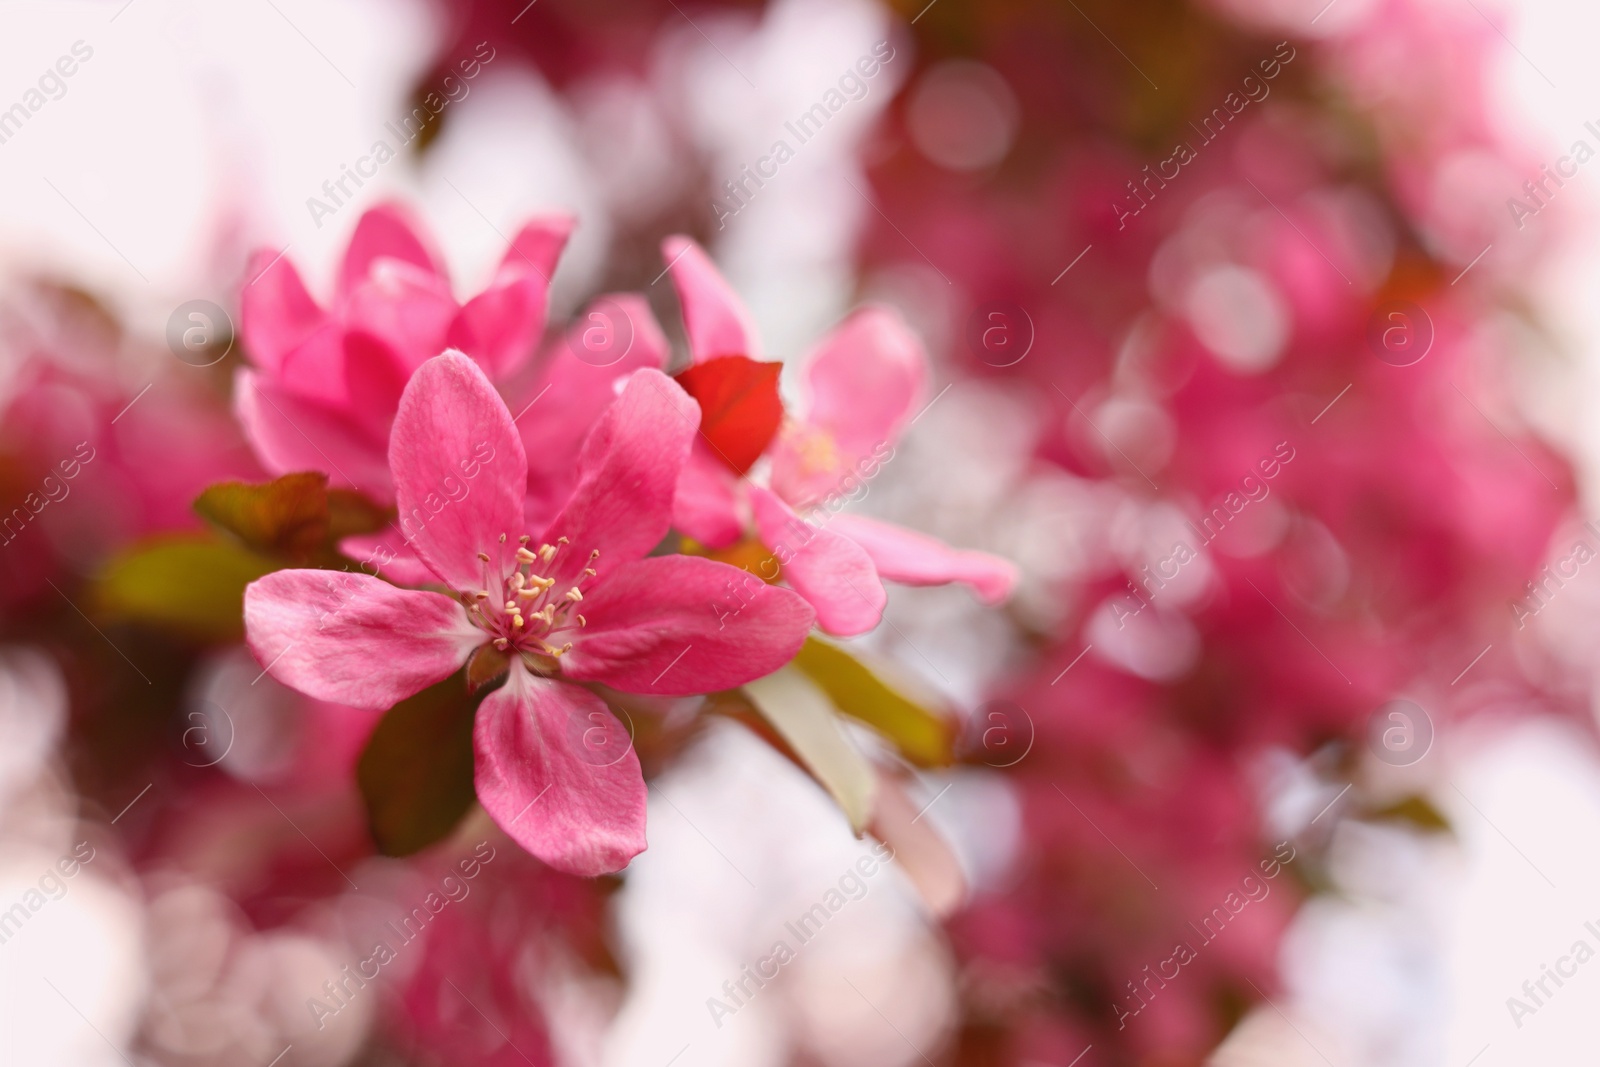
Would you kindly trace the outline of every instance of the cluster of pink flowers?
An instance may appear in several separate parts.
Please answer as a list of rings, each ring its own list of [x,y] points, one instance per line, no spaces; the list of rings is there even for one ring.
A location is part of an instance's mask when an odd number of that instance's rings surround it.
[[[1540,253],[1538,233],[1503,242],[1492,229],[1504,208],[1471,197],[1485,160],[1520,163],[1489,122],[1484,69],[1501,41],[1477,15],[1410,0],[1331,10],[1317,41],[1265,0],[1214,0],[1179,9],[1186,60],[1167,62],[1145,26],[1114,4],[983,6],[943,0],[903,27],[906,89],[872,139],[860,264],[866,290],[907,294],[921,321],[873,303],[848,314],[790,374],[765,357],[749,312],[698,243],[673,235],[703,196],[615,219],[615,248],[661,247],[625,276],[671,275],[683,321],[664,331],[645,294],[610,292],[552,330],[549,287],[576,219],[535,218],[516,233],[486,288],[461,300],[430,237],[393,203],[360,218],[328,294],[313,295],[288,255],[256,252],[239,283],[240,355],[208,377],[147,373],[103,314],[74,293],[43,288],[26,316],[0,305],[0,339],[21,355],[4,380],[0,484],[17,504],[0,533],[0,624],[53,653],[69,683],[80,792],[105,811],[142,878],[207,871],[259,941],[337,910],[358,865],[437,883],[446,849],[379,861],[357,766],[387,711],[445,682],[468,711],[476,826],[503,848],[465,897],[432,913],[430,935],[393,970],[397,1049],[490,1063],[554,1062],[554,1040],[528,974],[606,959],[606,879],[646,848],[648,752],[637,752],[618,712],[676,710],[783,670],[815,636],[852,638],[880,627],[894,585],[962,585],[983,605],[1003,606],[1020,579],[1008,560],[834,506],[852,485],[878,477],[935,395],[918,327],[951,339],[940,370],[1025,399],[1039,418],[1025,462],[1101,501],[1058,531],[1059,585],[1027,592],[1051,610],[1007,614],[1014,667],[987,694],[1027,753],[1001,771],[1022,815],[1013,864],[944,919],[960,979],[952,1063],[1136,1063],[1201,1063],[1242,1016],[1276,990],[1280,936],[1321,878],[1323,836],[1346,810],[1376,810],[1360,776],[1372,713],[1402,692],[1426,701],[1436,729],[1513,697],[1571,709],[1584,687],[1511,651],[1512,611],[1575,501],[1568,459],[1520,425],[1492,386],[1512,354],[1489,323],[1509,275]],[[677,12],[650,19],[492,0],[454,24],[537,62],[560,93],[596,69],[651,68]],[[190,505],[207,485],[264,483],[312,471],[382,521],[295,556],[205,528]],[[300,728],[290,754],[251,755],[245,715],[233,755],[187,752],[220,662]],[[995,100],[917,95],[935,68],[993,90],[1016,112],[1013,148],[982,167],[952,166],[920,141],[942,98],[952,138]],[[1339,799],[1316,826],[1272,821],[1260,769],[1298,760]],[[971,322],[1024,311],[1030,348],[1018,359],[973,348]],[[874,833],[920,820],[899,767],[882,760]],[[1228,112],[1157,186],[1148,166],[1216,106]],[[150,1047],[182,1051],[184,1003],[168,1002],[145,1023]],[[221,611],[182,586],[218,557],[233,584]],[[196,640],[162,631],[168,601],[216,626]],[[1417,361],[1381,350],[1395,321],[1427,337]],[[1270,92],[1226,102],[1273,55]],[[377,1002],[351,994],[341,1025]],[[694,151],[693,137],[666,131],[674,155]],[[1085,32],[1089,15],[1126,49]]]
[[[1039,457],[1117,494],[1116,527],[1079,530],[1085,542],[1109,545],[1056,591],[1063,615],[1036,667],[1001,686],[1009,731],[1037,730],[1032,749],[1008,774],[1022,792],[1026,843],[1013,886],[974,898],[950,925],[968,977],[964,1048],[973,1063],[1070,1062],[1092,1044],[1097,1063],[1200,1062],[1250,1006],[1276,991],[1279,936],[1317,874],[1325,832],[1344,811],[1381,808],[1356,788],[1302,837],[1294,872],[1204,948],[1193,929],[1274,847],[1259,770],[1280,754],[1317,758],[1333,799],[1369,752],[1368,719],[1399,693],[1424,694],[1435,731],[1509,695],[1581,712],[1557,681],[1508,655],[1509,612],[1574,501],[1568,460],[1518,424],[1489,388],[1512,354],[1484,337],[1506,261],[1526,262],[1538,248],[1530,236],[1463,273],[1493,236],[1494,201],[1475,218],[1440,193],[1464,157],[1518,160],[1485,121],[1485,69],[1501,43],[1478,16],[1400,0],[1379,5],[1324,42],[1304,42],[1276,4],[1215,4],[1294,39],[1299,57],[1272,86],[1272,99],[1242,112],[1132,220],[1119,225],[1147,160],[1102,101],[1157,98],[1124,56],[1078,37],[1083,15],[1034,5],[992,23],[975,51],[947,55],[937,6],[925,18],[924,70],[951,58],[984,61],[1021,92],[1019,152],[982,180],[930,166],[912,151],[910,122],[895,123],[870,175],[889,216],[870,220],[866,271],[932,262],[969,300],[950,316],[967,371],[1001,385],[1026,382],[1048,410]],[[1201,70],[1155,69],[1160,49],[1126,49],[1186,109],[1171,136],[1181,139],[1273,45],[1225,25],[1191,26],[1185,49],[1218,58]],[[1013,366],[959,342],[966,317],[992,307],[1025,309],[1033,347]],[[1383,329],[1400,322],[1427,354],[1417,362],[1383,351]],[[1367,121],[1383,151],[1373,171],[1349,164]],[[1360,102],[1360,118],[1328,115],[1308,85]],[[1156,969],[1185,941],[1200,949],[1177,977]],[[1106,7],[1087,10],[1114,37],[1136,31]],[[1419,72],[1405,57],[1446,55],[1439,68]],[[1039,41],[1059,42],[1079,60],[1064,63]],[[1208,330],[1231,298],[1228,331]]]
[[[664,250],[681,297],[693,364],[675,380],[662,372],[668,353],[642,301],[623,302],[631,346],[594,367],[571,342],[548,348],[533,380],[543,385],[516,417],[495,385],[520,371],[542,329],[547,281],[568,224],[532,223],[518,237],[491,287],[458,308],[433,257],[396,207],[380,207],[361,219],[343,265],[335,314],[317,307],[286,260],[269,263],[244,297],[243,338],[259,364],[239,373],[239,416],[263,463],[275,471],[321,470],[342,484],[393,500],[398,516],[390,531],[352,544],[402,542],[378,561],[389,579],[351,571],[281,569],[254,582],[245,593],[246,639],[268,673],[309,696],[358,708],[385,709],[473,664],[474,674],[506,679],[480,706],[474,728],[477,797],[501,828],[528,851],[561,870],[590,876],[618,870],[645,847],[645,787],[633,749],[601,766],[573,747],[574,723],[622,731],[593,685],[640,695],[683,696],[728,690],[772,673],[794,657],[814,625],[834,634],[861,634],[878,624],[885,600],[882,579],[921,584],[967,581],[990,599],[1004,598],[1014,578],[1009,563],[888,524],[841,516],[826,525],[809,523],[801,512],[901,430],[922,400],[926,357],[911,332],[887,309],[863,310],[822,341],[808,366],[809,406],[804,418],[786,418],[776,390],[777,364],[760,364],[744,310],[703,252],[684,238],[669,239]],[[657,551],[674,526],[709,549],[727,548],[752,530],[771,549],[758,579],[704,555]],[[769,479],[749,476],[764,457]]]

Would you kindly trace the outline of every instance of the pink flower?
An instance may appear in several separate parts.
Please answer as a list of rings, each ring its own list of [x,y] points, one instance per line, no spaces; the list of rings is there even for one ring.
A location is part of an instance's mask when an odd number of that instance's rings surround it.
[[[455,673],[473,654],[502,655],[510,663],[506,683],[482,702],[475,725],[477,795],[493,819],[525,849],[560,870],[591,876],[619,869],[644,848],[645,789],[632,747],[608,766],[595,766],[573,742],[597,727],[616,737],[621,729],[601,699],[580,683],[598,683],[633,694],[690,695],[734,687],[777,670],[797,652],[815,618],[802,599],[785,590],[762,586],[727,626],[715,605],[738,572],[723,563],[685,556],[646,557],[668,531],[675,481],[699,422],[694,403],[660,371],[639,369],[594,427],[578,455],[578,487],[538,540],[517,534],[524,524],[525,455],[509,411],[476,362],[455,351],[424,362],[402,394],[388,453],[406,540],[437,581],[455,595],[401,589],[365,574],[319,570],[281,570],[251,584],[244,599],[248,643],[275,678],[311,696],[360,708],[385,708]]]
[[[674,514],[678,529],[714,549],[739,541],[749,521],[781,566],[784,579],[816,609],[819,625],[831,634],[852,635],[870,630],[880,620],[886,597],[880,578],[918,586],[965,582],[990,604],[1004,600],[1016,582],[1015,566],[985,553],[956,549],[915,530],[827,508],[827,526],[807,521],[800,512],[819,513],[830,497],[844,498],[853,483],[866,482],[892,457],[894,443],[921,407],[927,358],[919,341],[894,311],[870,306],[851,315],[820,342],[806,369],[806,414],[786,420],[778,433],[768,437],[764,452],[770,460],[770,489],[742,477],[749,466],[729,459],[729,451],[703,439],[695,443],[678,484]],[[663,243],[680,299],[695,368],[731,357],[754,357],[758,347],[746,310],[702,249],[688,238],[674,237]]]
[[[331,309],[320,307],[308,293],[293,265],[277,251],[256,252],[241,299],[241,332],[256,369],[238,374],[237,415],[264,466],[277,473],[311,469],[326,471],[334,484],[360,489],[384,501],[394,496],[385,451],[401,390],[420,365],[449,347],[466,352],[495,380],[506,380],[527,362],[544,328],[549,278],[573,224],[569,218],[547,218],[530,223],[517,235],[488,288],[462,305],[456,302],[440,258],[394,204],[369,210],[359,221],[342,263]]]

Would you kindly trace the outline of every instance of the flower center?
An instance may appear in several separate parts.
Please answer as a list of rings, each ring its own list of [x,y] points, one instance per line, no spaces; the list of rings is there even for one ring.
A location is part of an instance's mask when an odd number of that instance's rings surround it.
[[[567,537],[560,537],[555,544],[541,544],[536,550],[527,548],[530,537],[523,535],[515,554],[517,568],[501,582],[491,584],[489,571],[490,555],[480,550],[485,587],[474,592],[459,594],[473,622],[492,636],[492,644],[501,651],[529,652],[557,659],[572,648],[572,643],[556,641],[557,634],[586,626],[586,618],[576,610],[583,598],[581,586],[597,575],[592,566],[585,566],[574,585],[559,591],[552,575],[557,554],[570,550]],[[592,565],[599,555],[599,549],[589,552],[587,563]]]
[[[791,428],[790,434],[800,461],[802,472],[805,476],[836,473],[842,467],[840,451],[831,433],[815,427],[798,425]]]

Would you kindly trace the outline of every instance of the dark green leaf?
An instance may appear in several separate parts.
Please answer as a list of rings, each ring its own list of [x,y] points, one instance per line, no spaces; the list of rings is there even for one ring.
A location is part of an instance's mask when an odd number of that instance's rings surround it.
[[[408,856],[448,836],[474,802],[472,730],[476,709],[483,696],[469,694],[463,672],[458,673],[396,705],[380,720],[358,762],[357,780],[367,807],[369,826],[381,852],[390,856]]]
[[[327,494],[328,522],[327,537],[335,547],[341,539],[350,536],[371,533],[383,528],[389,523],[389,512],[360,493],[352,490],[342,489],[328,489]]]

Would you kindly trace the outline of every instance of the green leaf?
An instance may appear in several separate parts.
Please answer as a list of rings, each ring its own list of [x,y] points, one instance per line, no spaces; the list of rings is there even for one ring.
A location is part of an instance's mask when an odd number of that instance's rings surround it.
[[[236,545],[205,535],[185,535],[136,544],[114,558],[93,585],[93,602],[98,615],[108,620],[150,623],[202,641],[233,642],[243,638],[242,602],[245,585],[278,568],[276,564]]]
[[[872,815],[877,780],[869,762],[846,736],[836,713],[825,692],[800,671],[787,666],[773,674],[742,687],[763,718],[776,730],[805,766],[841,806],[856,834],[863,833]]]
[[[329,526],[326,474],[309,472],[288,474],[266,483],[222,482],[207,487],[193,503],[197,513],[218,528],[237,537],[249,550],[303,561],[325,543]]]
[[[408,856],[450,835],[475,800],[472,731],[476,709],[483,695],[471,696],[460,672],[396,705],[382,718],[366,745],[357,765],[357,780],[366,805],[370,829],[381,853],[390,856]]]
[[[193,505],[197,513],[219,529],[231,535],[252,551],[298,563],[334,563],[338,558],[337,544],[343,537],[375,531],[387,524],[387,511],[355,491],[327,488],[327,475],[311,471],[284,475],[267,483],[223,482],[204,489]]]
[[[1365,818],[1380,821],[1394,821],[1403,822],[1420,831],[1432,833],[1452,833],[1453,829],[1447,818],[1424,796],[1413,794],[1385,806],[1365,813]]]
[[[362,494],[353,490],[335,488],[327,490],[328,524],[327,536],[334,546],[345,537],[375,532],[388,525],[390,516],[388,510],[372,501]]]
[[[953,719],[929,707],[933,700],[918,701],[906,692],[916,688],[897,676],[889,665],[864,663],[861,656],[830,642],[810,636],[793,664],[815,681],[838,709],[870,726],[891,741],[908,761],[920,767],[947,766],[953,762],[956,730]]]

